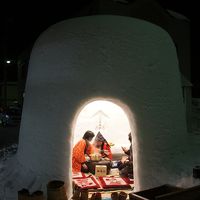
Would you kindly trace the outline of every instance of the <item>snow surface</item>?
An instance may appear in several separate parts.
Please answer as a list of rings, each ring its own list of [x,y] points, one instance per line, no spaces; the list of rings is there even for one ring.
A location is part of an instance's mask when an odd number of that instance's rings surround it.
[[[4,186],[6,199],[16,198],[17,190],[25,187],[33,191],[40,188],[45,191],[47,182],[53,179],[64,180],[68,186],[68,194],[71,194],[71,151],[74,128],[78,115],[84,106],[95,100],[107,100],[115,103],[122,108],[128,117],[134,143],[134,167],[135,185],[136,191],[168,183],[173,184],[184,184],[184,180],[191,176],[191,168],[188,158],[191,154],[188,150],[188,140],[189,136],[186,131],[186,123],[176,49],[169,35],[162,29],[150,23],[137,19],[119,16],[108,16],[100,15],[70,19],[52,26],[40,36],[36,42],[31,55],[27,81],[17,154],[6,163],[6,171],[1,182]],[[123,136],[127,138],[127,133]]]
[[[176,18],[181,20],[185,20],[189,21],[189,19],[185,16],[172,10],[166,10],[170,13],[169,14]]]

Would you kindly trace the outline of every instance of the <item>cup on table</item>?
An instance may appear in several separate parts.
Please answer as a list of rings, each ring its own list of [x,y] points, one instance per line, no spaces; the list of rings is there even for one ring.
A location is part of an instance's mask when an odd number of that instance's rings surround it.
[[[119,198],[118,192],[112,192],[111,195],[111,199],[114,200],[118,200]]]
[[[98,193],[93,193],[90,199],[91,200],[101,200],[102,199],[101,194],[100,192],[96,192]]]
[[[88,191],[87,190],[83,190],[82,192],[81,190],[81,200],[88,200]]]
[[[120,192],[119,195],[119,200],[126,200],[127,198],[127,193],[123,192]]]

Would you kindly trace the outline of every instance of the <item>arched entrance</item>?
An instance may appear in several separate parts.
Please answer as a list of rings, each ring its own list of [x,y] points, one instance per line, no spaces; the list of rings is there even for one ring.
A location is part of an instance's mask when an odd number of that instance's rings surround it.
[[[100,131],[108,140],[114,144],[113,149],[114,147],[117,151],[116,146],[120,147],[123,143],[123,145],[129,145],[129,141],[128,143],[126,136],[131,130],[129,123],[128,118],[126,114],[121,107],[116,104],[113,102],[105,100],[96,100],[91,102],[90,102],[82,108],[82,109],[78,115],[75,126],[73,130],[74,139],[73,143],[75,144],[82,136],[82,135],[85,131],[90,130],[96,133]]]
[[[85,132],[88,130],[92,131],[96,135],[100,132],[103,136],[108,142],[111,146],[112,157],[112,161],[119,161],[124,154],[122,147],[130,148],[130,142],[128,138],[130,131],[133,139],[132,142],[135,148],[137,142],[135,134],[137,131],[133,114],[127,105],[126,105],[119,100],[111,98],[96,98],[88,101],[83,104],[78,110],[75,115],[72,125],[72,148],[81,140]],[[134,149],[134,160],[136,161],[136,149]],[[94,144],[95,136],[91,142],[91,143]],[[138,163],[134,163],[134,166],[137,166]]]

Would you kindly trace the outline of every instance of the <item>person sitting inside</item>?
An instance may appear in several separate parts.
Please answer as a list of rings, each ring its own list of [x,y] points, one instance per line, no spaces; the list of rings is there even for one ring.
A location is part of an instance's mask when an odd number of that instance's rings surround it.
[[[92,153],[92,149],[93,149],[91,144],[90,143],[95,135],[92,131],[86,131],[81,140],[74,146],[72,154],[72,171],[75,172],[88,172],[88,166],[86,165],[86,161],[85,154],[89,155],[88,156]]]
[[[133,178],[133,161],[132,144],[132,138],[131,133],[129,133],[128,138],[131,144],[129,148],[130,149],[128,149],[124,147],[122,147],[122,149],[127,156],[126,157],[122,157],[121,161],[118,164],[119,173],[121,177],[126,177]]]
[[[96,136],[93,144],[94,146],[98,151],[98,153],[100,153],[102,158],[109,160],[112,160],[112,154],[110,146],[107,141],[99,131],[98,134]]]

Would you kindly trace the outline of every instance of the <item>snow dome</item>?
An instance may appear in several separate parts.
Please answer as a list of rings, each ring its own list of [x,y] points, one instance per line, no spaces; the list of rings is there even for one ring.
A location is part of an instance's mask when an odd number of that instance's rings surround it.
[[[186,134],[185,117],[176,49],[169,35],[161,28],[145,21],[127,17],[106,15],[97,15],[66,20],[52,26],[45,31],[38,39],[35,44],[31,55],[25,93],[24,104],[20,131],[18,151],[16,156],[8,166],[6,175],[4,179],[6,194],[16,194],[17,190],[25,187],[33,191],[37,189],[46,189],[47,182],[53,179],[62,179],[68,184],[68,193],[71,193],[71,154],[74,124],[82,108],[89,103],[96,100],[107,100],[121,107],[126,114],[128,118],[133,138],[135,190],[143,189],[167,183],[176,184],[179,180],[183,172],[182,166]],[[123,136],[127,137],[126,131]]]

